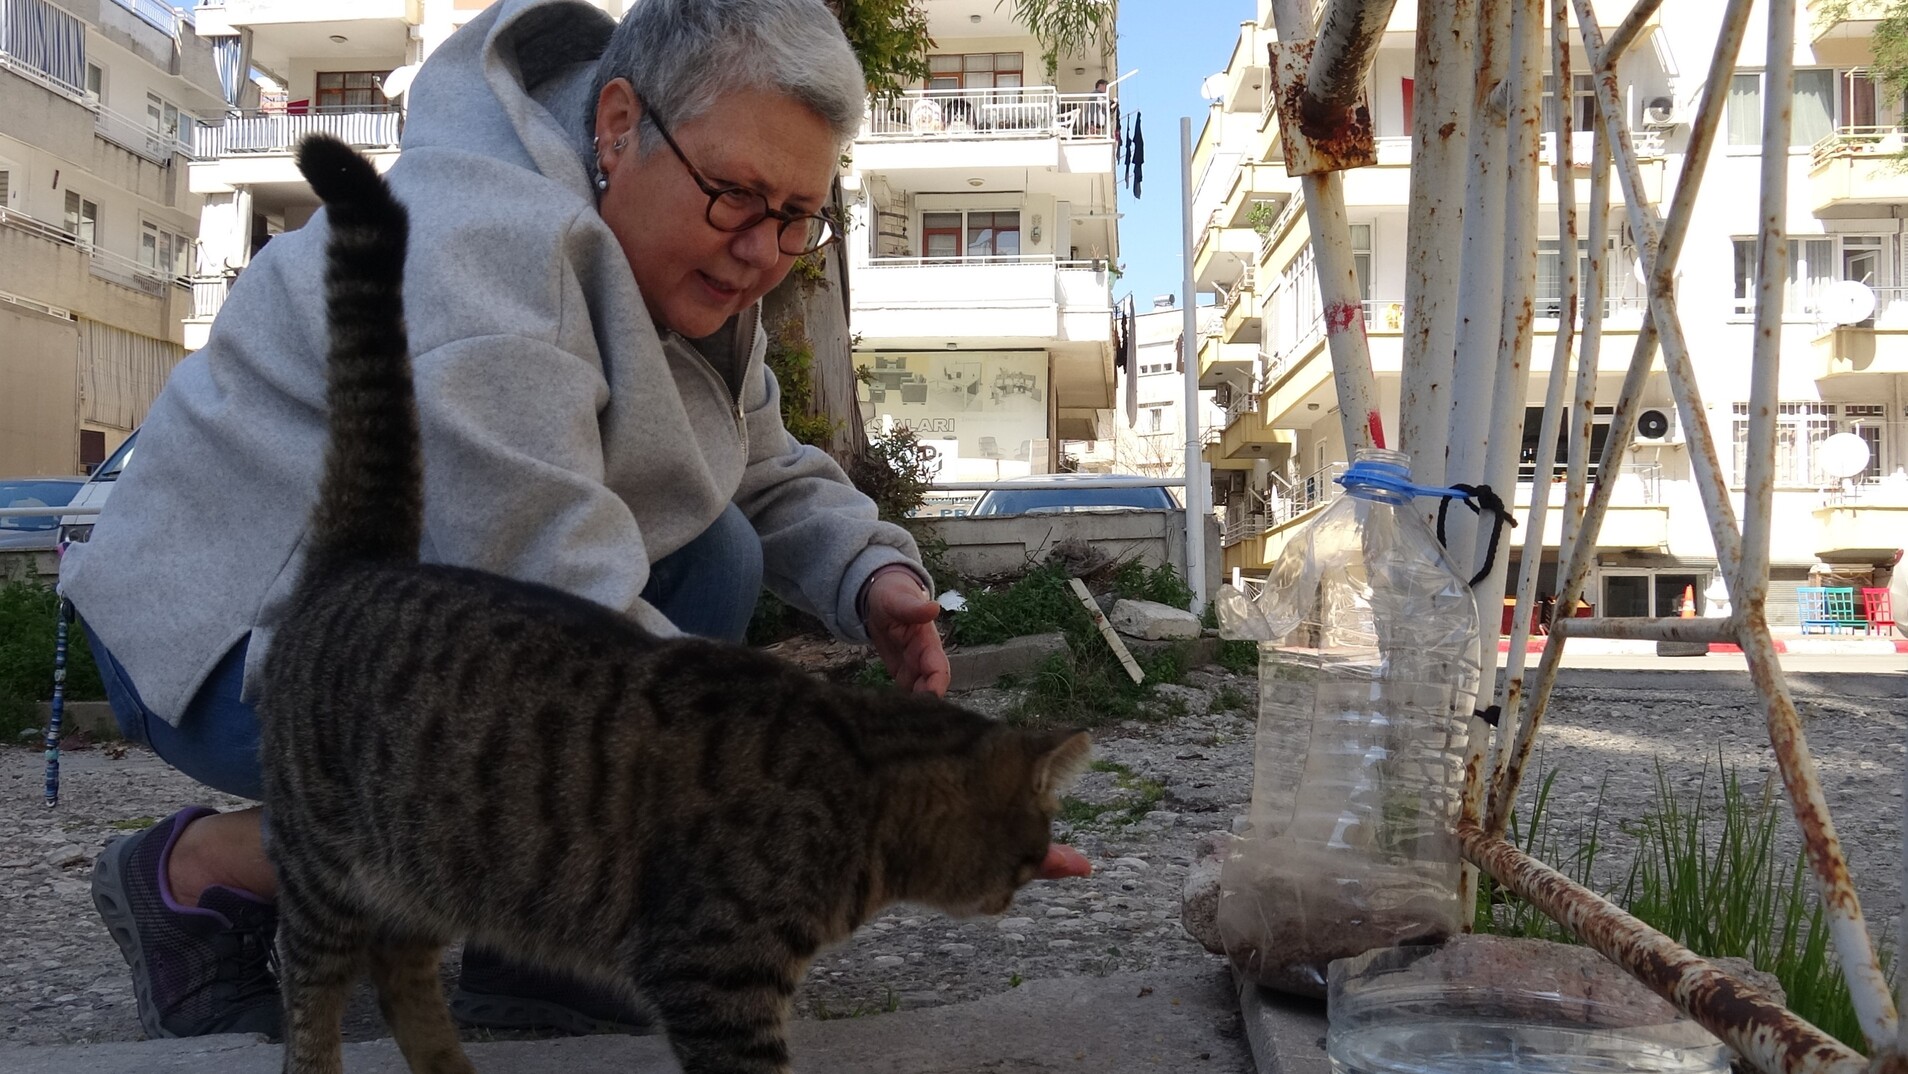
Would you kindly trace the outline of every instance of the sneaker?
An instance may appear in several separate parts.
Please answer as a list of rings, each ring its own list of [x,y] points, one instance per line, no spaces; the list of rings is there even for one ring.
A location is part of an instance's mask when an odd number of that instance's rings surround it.
[[[568,975],[510,962],[494,952],[466,945],[457,989],[450,1000],[453,1017],[464,1024],[495,1029],[543,1029],[575,1034],[621,1033],[641,1035],[656,1032],[656,1019],[607,986],[584,982]]]
[[[131,969],[140,1022],[148,1038],[191,1037],[220,1033],[258,1033],[275,1038],[280,1035],[281,1003],[270,965],[276,922],[274,906],[248,892],[219,886],[207,887],[195,908],[174,901],[166,876],[166,862],[181,830],[214,810],[191,806],[143,832],[111,841],[96,861],[91,884],[94,903]]]

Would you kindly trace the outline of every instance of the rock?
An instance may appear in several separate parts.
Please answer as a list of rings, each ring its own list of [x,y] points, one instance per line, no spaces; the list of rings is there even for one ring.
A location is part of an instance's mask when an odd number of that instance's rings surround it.
[[[1153,640],[1200,637],[1202,627],[1198,617],[1187,611],[1156,602],[1125,599],[1116,602],[1109,616],[1110,623],[1122,634]]]
[[[55,868],[61,868],[87,861],[87,853],[83,848],[72,844],[64,844],[55,848],[43,858],[44,863]]]
[[[906,963],[905,957],[894,955],[880,955],[873,958],[873,964],[878,967],[893,967],[902,965]]]
[[[1222,868],[1238,837],[1226,832],[1211,832],[1200,836],[1195,843],[1195,857],[1188,871],[1182,892],[1181,922],[1187,933],[1214,954],[1225,954],[1216,921]]]
[[[997,928],[1004,932],[1020,932],[1032,927],[1034,923],[1032,918],[1026,917],[1010,917],[1001,919],[997,924]]]
[[[1176,699],[1183,706],[1186,713],[1193,715],[1203,715],[1210,709],[1211,697],[1203,691],[1186,686],[1169,683],[1161,683],[1153,686],[1153,703],[1155,707],[1171,707]]]

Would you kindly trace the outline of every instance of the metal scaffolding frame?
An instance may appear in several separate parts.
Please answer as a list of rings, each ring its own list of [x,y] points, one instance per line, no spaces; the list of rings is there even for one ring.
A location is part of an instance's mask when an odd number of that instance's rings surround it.
[[[1676,308],[1672,280],[1753,0],[1728,3],[1667,219],[1646,199],[1616,76],[1618,60],[1643,31],[1662,0],[1641,0],[1606,41],[1587,1],[1503,0],[1419,0],[1400,427],[1420,484],[1479,477],[1499,490],[1513,487],[1532,349],[1544,49],[1561,87],[1570,86],[1571,16],[1595,80],[1598,111],[1590,168],[1587,279],[1579,281],[1575,257],[1563,256],[1562,301],[1537,455],[1554,477],[1557,436],[1568,435],[1557,609],[1577,607],[1618,472],[1617,453],[1634,432],[1644,380],[1659,350],[1690,450],[1692,470],[1733,602],[1722,619],[1557,619],[1528,688],[1524,658],[1548,497],[1532,496],[1497,728],[1473,719],[1463,809],[1455,834],[1465,859],[1465,906],[1476,897],[1474,865],[1531,902],[1768,1072],[1908,1073],[1908,1023],[1897,1018],[1766,619],[1781,301],[1788,254],[1784,228],[1790,124],[1789,93],[1764,92],[1759,246],[1744,515],[1735,517]],[[1719,968],[1525,853],[1505,838],[1507,821],[1569,637],[1733,641],[1740,646],[1765,709],[1770,738],[1872,1061],[1858,1054]],[[1362,320],[1340,172],[1376,159],[1369,116],[1357,99],[1395,0],[1272,0],[1277,39],[1269,49],[1287,169],[1301,178],[1347,449],[1386,445]],[[1578,298],[1603,293],[1611,169],[1648,277],[1648,310],[1631,357],[1594,485],[1586,480],[1603,305]],[[1769,0],[1767,86],[1791,86],[1797,0]],[[1577,234],[1569,107],[1557,112],[1558,231],[1569,250]],[[1506,588],[1506,557],[1499,557],[1474,592],[1485,623],[1494,622]],[[1478,564],[1487,533],[1474,524],[1450,530],[1450,549],[1459,564]],[[1577,375],[1569,408],[1562,403],[1573,357]],[[1580,306],[1584,330],[1572,355],[1572,330]],[[1438,264],[1457,248],[1463,272]]]

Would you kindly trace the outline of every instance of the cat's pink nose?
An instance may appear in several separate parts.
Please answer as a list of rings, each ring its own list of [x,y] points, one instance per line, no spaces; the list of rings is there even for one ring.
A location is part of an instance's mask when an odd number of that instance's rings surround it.
[[[1092,867],[1088,859],[1073,847],[1060,843],[1051,843],[1042,865],[1040,875],[1047,879],[1056,879],[1074,877],[1085,877],[1091,875]]]

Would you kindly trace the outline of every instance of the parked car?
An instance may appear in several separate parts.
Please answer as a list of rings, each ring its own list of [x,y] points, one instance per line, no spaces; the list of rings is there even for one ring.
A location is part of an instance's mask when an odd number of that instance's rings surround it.
[[[1114,475],[1069,473],[1014,479],[1013,484],[1028,487],[998,488],[986,491],[970,513],[970,517],[1118,510],[1176,510],[1179,505],[1165,488],[1143,483],[1152,479],[1129,475]],[[1115,487],[1069,487],[1082,482],[1113,482]]]
[[[85,484],[85,479],[77,477],[35,477],[31,478],[0,478],[0,508],[58,508],[67,506]],[[56,512],[43,515],[0,518],[0,551],[52,551],[58,546],[60,517]]]
[[[130,461],[134,453],[137,434],[136,430],[103,462],[97,467],[72,499],[70,507],[101,507],[114,488],[114,484]],[[67,515],[60,519],[60,538],[68,542],[84,542],[90,537],[97,514]]]

